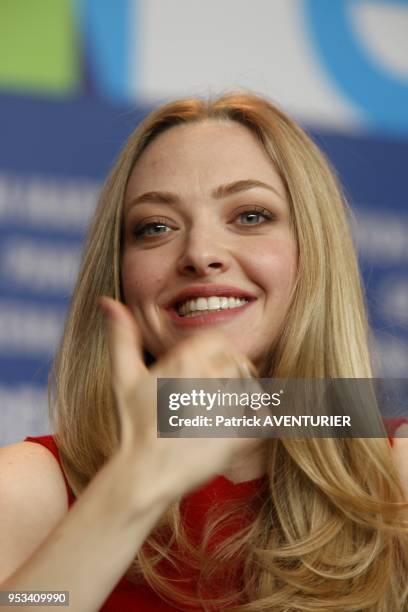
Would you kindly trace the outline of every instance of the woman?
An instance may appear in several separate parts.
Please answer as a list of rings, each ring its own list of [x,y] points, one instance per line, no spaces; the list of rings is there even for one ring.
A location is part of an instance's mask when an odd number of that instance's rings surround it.
[[[346,208],[327,162],[303,131],[267,100],[240,92],[207,102],[190,98],[169,104],[152,113],[130,137],[106,183],[91,231],[54,372],[52,412],[62,471],[45,447],[51,441],[33,440],[2,449],[0,456],[2,547],[5,562],[0,575],[2,590],[69,590],[72,610],[98,611],[123,575],[127,573],[102,610],[219,609],[292,611],[339,610],[401,611],[407,609],[408,534],[403,486],[408,486],[406,439],[396,438],[392,450],[387,439],[157,439],[155,408],[156,378],[235,378],[255,369],[263,377],[324,378],[368,378],[372,376],[367,340],[367,325],[356,261],[346,219]],[[78,499],[69,511],[63,476]],[[404,424],[398,434],[408,435]]]

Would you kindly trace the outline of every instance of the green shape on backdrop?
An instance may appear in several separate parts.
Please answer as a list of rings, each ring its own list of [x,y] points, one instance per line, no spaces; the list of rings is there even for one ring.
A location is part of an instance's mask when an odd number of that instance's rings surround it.
[[[59,94],[75,93],[80,87],[80,63],[77,32],[72,3],[68,0],[0,0],[0,90]]]

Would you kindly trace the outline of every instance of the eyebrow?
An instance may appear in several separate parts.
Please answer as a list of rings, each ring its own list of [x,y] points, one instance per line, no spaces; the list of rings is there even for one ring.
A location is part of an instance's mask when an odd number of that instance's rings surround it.
[[[211,196],[215,199],[220,199],[245,191],[256,188],[261,188],[271,191],[281,199],[284,197],[271,185],[259,180],[251,179],[245,179],[219,186],[212,191]],[[128,212],[132,206],[142,203],[159,203],[171,205],[180,203],[180,199],[176,194],[165,191],[150,191],[142,194],[131,200],[128,207]]]

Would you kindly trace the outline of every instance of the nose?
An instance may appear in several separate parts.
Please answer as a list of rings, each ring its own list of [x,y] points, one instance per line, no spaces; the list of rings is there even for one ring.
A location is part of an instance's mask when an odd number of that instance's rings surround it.
[[[216,275],[225,271],[230,267],[230,255],[220,236],[217,236],[214,228],[202,229],[197,230],[191,230],[185,241],[183,247],[183,251],[179,259],[177,268],[181,274],[191,276],[199,276],[203,277],[212,275]]]

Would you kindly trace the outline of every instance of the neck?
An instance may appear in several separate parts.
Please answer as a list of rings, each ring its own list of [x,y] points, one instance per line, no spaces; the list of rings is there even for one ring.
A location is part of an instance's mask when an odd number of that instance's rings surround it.
[[[221,474],[222,475],[235,484],[238,483],[256,479],[262,477],[266,471],[267,455],[266,450],[266,440],[262,439],[253,439],[254,445],[250,447],[250,449],[243,453],[223,470]]]

